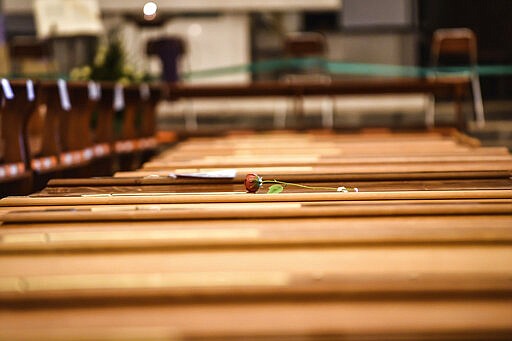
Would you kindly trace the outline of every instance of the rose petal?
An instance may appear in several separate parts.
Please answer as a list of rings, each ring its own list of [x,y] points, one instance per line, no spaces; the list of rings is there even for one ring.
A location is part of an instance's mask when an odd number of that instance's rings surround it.
[[[247,174],[245,178],[244,183],[246,190],[250,193],[256,193],[261,186],[262,184],[262,178],[257,175],[258,174],[251,173]]]

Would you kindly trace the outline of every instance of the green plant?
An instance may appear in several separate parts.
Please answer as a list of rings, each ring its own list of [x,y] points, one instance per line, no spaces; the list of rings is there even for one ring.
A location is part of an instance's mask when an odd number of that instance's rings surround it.
[[[141,72],[136,72],[132,66],[126,63],[125,56],[121,42],[116,37],[110,39],[108,44],[100,45],[97,51],[93,64],[75,68],[70,72],[70,80],[83,80],[106,81],[119,82],[123,84],[128,84],[134,82],[148,81],[149,77],[145,74]]]

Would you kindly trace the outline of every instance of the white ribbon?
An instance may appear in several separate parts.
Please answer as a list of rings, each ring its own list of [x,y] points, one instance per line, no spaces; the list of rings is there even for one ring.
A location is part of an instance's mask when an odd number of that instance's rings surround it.
[[[139,88],[140,94],[141,99],[145,101],[149,99],[150,97],[150,89],[148,84],[146,83],[142,83]]]
[[[69,111],[71,108],[71,104],[66,84],[66,81],[60,78],[57,82],[60,100],[62,109]]]
[[[88,93],[89,99],[93,101],[98,101],[101,97],[101,95],[100,90],[101,92],[100,84],[93,81],[89,81],[88,84]]]
[[[14,94],[11,86],[8,80],[4,78],[2,78],[1,81],[1,83],[3,91],[5,98],[9,100],[14,98]]]
[[[115,86],[114,91],[114,95],[113,106],[114,110],[119,111],[123,109],[124,109],[125,105],[124,97],[124,93],[122,84],[117,83]]]
[[[27,93],[27,97],[30,102],[34,101],[35,99],[35,94],[33,81],[29,79],[26,83]]]

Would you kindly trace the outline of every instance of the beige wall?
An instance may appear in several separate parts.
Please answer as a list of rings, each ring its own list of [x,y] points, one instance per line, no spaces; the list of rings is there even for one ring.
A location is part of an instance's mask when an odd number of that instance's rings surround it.
[[[192,18],[178,18],[169,22],[166,26],[165,31],[169,34],[177,34],[185,38],[188,52],[181,69],[195,71],[228,66],[239,65],[250,63],[250,44],[249,19],[247,14],[229,14],[218,17]],[[246,73],[238,73],[226,76],[211,78],[201,78],[202,82],[250,81],[250,76]]]
[[[328,56],[331,59],[349,62],[386,64],[399,65],[415,65],[417,62],[416,49],[416,39],[413,33],[405,33],[389,32],[379,33],[375,32],[369,33],[345,33],[340,33],[326,35],[329,49]]]
[[[105,21],[105,27],[108,29],[114,26],[121,27],[121,38],[129,61],[136,69],[148,71],[154,74],[159,74],[161,70],[161,64],[158,57],[146,57],[145,50],[146,42],[152,38],[165,35],[176,35],[182,37],[186,43],[186,54],[182,60],[180,69],[185,72],[202,70],[250,63],[250,36],[249,19],[246,14],[228,14],[211,17],[180,17],[171,20],[161,28],[147,28],[141,29],[134,24],[125,22],[120,18],[112,18]],[[251,80],[248,73],[237,73],[221,77],[207,78],[201,78],[200,82],[243,82]]]

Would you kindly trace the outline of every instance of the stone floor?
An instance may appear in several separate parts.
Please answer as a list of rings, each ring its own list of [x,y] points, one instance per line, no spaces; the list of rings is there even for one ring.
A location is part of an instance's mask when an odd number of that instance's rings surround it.
[[[512,101],[509,102],[501,101],[499,102],[494,102],[486,103],[486,116],[487,120],[486,124],[483,128],[479,128],[474,124],[470,123],[468,129],[468,133],[482,141],[483,145],[500,145],[507,146],[512,152]]]

